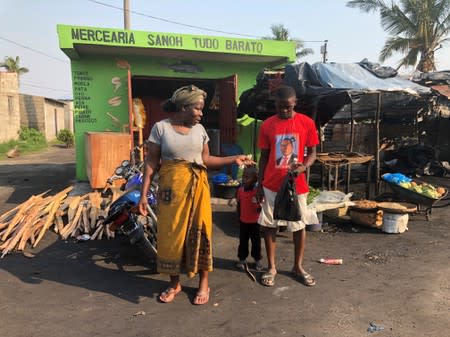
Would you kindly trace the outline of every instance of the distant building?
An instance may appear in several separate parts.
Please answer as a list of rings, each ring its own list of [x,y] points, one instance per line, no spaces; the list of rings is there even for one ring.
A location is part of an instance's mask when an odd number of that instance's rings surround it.
[[[19,93],[18,77],[15,72],[0,72],[0,122],[1,120],[0,129],[0,142],[5,142],[17,138],[20,127]]]
[[[61,129],[68,129],[73,132],[73,101],[65,99],[63,100],[57,100],[46,97],[23,94],[19,93],[18,75],[14,72],[0,72],[0,143],[18,138],[20,129],[23,126],[36,129],[43,133],[47,140],[54,140]]]
[[[73,111],[74,105],[73,100],[66,99],[62,99],[58,101],[60,101],[65,103],[65,114],[64,118],[65,122],[65,128],[73,132],[74,132],[73,119]]]
[[[56,139],[58,132],[63,129],[66,129],[66,103],[62,101],[40,96],[36,96],[24,94],[20,94],[20,125],[36,129],[43,133],[48,141]]]

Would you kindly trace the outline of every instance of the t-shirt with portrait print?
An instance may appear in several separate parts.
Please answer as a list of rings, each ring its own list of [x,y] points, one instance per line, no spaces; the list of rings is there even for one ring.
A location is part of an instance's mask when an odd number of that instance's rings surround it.
[[[270,117],[263,122],[260,129],[258,143],[258,147],[263,150],[269,150],[268,162],[264,173],[263,182],[263,186],[274,192],[278,191],[287,173],[287,168],[289,164],[296,160],[301,164],[304,160],[306,147],[311,147],[315,146],[319,143],[318,136],[314,121],[304,114],[295,112],[293,117],[288,119],[282,119],[275,115]],[[296,177],[296,189],[298,194],[303,194],[309,191],[304,172]]]

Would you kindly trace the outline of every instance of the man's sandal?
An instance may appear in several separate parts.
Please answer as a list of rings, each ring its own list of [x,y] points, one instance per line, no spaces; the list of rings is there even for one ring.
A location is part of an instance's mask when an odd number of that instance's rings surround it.
[[[205,292],[206,291],[198,291],[195,296],[193,300],[193,304],[196,305],[202,305],[207,304],[209,300],[210,288],[207,288],[209,289]]]
[[[269,272],[267,272],[263,274],[261,278],[261,284],[268,287],[273,287],[275,284],[275,278],[276,274],[273,274]]]
[[[294,278],[295,279],[301,283],[306,286],[314,286],[316,283],[314,277],[310,274],[305,272],[303,273],[298,273],[294,271],[292,271],[292,274]]]
[[[181,286],[179,286],[176,288],[170,287],[163,291],[159,296],[159,300],[163,303],[168,303],[172,302],[177,294],[182,290]]]

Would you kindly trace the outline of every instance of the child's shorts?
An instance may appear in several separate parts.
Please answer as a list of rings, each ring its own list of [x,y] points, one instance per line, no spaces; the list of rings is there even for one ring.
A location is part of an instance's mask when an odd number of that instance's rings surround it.
[[[286,230],[289,232],[293,232],[301,230],[305,228],[305,219],[304,215],[308,214],[307,205],[307,197],[308,193],[298,195],[298,199],[300,208],[300,211],[302,215],[302,220],[298,221],[274,220],[273,217],[274,202],[277,193],[263,187],[264,191],[264,197],[265,201],[262,203],[262,207],[258,222],[262,227],[274,228],[278,228],[280,226],[287,226]]]

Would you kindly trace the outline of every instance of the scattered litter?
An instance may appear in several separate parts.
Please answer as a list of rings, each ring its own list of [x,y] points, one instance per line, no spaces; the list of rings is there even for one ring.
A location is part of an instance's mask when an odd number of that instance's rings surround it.
[[[216,290],[214,294],[214,296],[218,296],[222,294],[223,292],[223,288],[220,288]]]
[[[256,305],[258,303],[255,301],[251,301],[253,302],[251,303]]]
[[[273,295],[277,296],[281,296],[281,293],[285,291],[289,290],[289,286],[285,286],[283,287],[279,287],[273,291]]]
[[[320,263],[331,265],[342,265],[343,263],[343,259],[327,258],[322,258],[317,261]]]
[[[376,264],[382,264],[386,263],[389,259],[389,256],[387,252],[386,253],[376,252],[369,250],[363,255],[369,260],[369,262]]]
[[[34,258],[35,256],[35,255],[29,252],[23,251],[23,253],[22,253],[25,257],[30,258]]]
[[[256,282],[256,278],[255,276],[250,270],[247,263],[245,261],[244,265],[244,269],[248,277],[254,282]]]
[[[219,306],[219,303],[214,303],[213,306],[215,307]]]
[[[84,234],[77,236],[77,238],[76,238],[78,242],[82,242],[87,241],[91,239],[91,236],[88,234]]]
[[[146,312],[144,311],[139,311],[135,313],[134,312],[133,316],[145,316],[146,314]]]
[[[369,326],[367,330],[368,332],[372,333],[384,330],[384,327],[380,325],[376,325],[374,322],[370,322]]]
[[[20,154],[19,149],[18,151],[18,147],[17,144],[14,148],[9,150],[6,154],[7,157],[10,158],[14,158],[19,156]]]

